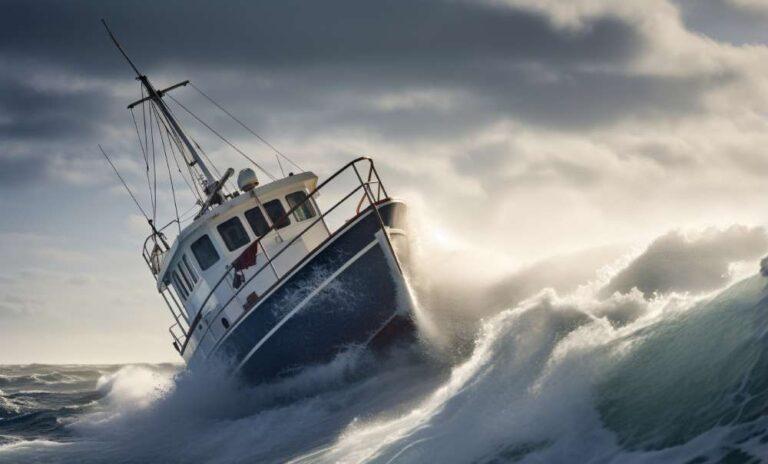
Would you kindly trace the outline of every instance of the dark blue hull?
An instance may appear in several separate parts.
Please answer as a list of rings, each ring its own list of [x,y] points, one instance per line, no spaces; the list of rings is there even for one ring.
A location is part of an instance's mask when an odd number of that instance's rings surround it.
[[[295,372],[299,368],[328,361],[348,345],[369,343],[378,334],[388,334],[386,327],[401,327],[410,317],[410,301],[402,273],[381,229],[374,211],[367,210],[343,227],[323,244],[278,287],[271,292],[232,327],[216,349],[215,355],[232,364],[240,375],[248,381],[257,383]],[[402,229],[405,207],[404,203],[389,201],[379,206],[384,223],[391,228]],[[392,234],[396,245],[406,238],[400,234]]]

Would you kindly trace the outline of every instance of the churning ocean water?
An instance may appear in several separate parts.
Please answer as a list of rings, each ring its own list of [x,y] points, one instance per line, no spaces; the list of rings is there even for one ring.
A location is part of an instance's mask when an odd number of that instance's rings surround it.
[[[380,355],[352,347],[327,365],[309,367],[295,377],[267,385],[245,387],[216,372],[187,373],[178,365],[68,366],[34,365],[0,367],[0,462],[105,463],[249,463],[253,462],[336,463],[617,463],[768,463],[768,279],[756,273],[716,291],[648,296],[637,291],[607,296],[587,285],[561,296],[548,289],[467,322],[420,307],[418,312],[421,340]]]

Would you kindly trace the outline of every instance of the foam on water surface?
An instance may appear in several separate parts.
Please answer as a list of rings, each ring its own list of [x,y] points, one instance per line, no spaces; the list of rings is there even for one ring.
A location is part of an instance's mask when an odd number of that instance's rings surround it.
[[[644,267],[653,261],[636,256],[576,287],[539,289],[522,298],[518,281],[514,295],[497,287],[441,288],[439,279],[411,278],[422,334],[418,342],[381,355],[353,346],[326,365],[309,367],[293,377],[264,385],[246,387],[215,371],[189,373],[174,365],[90,366],[8,366],[0,368],[0,462],[278,462],[375,463],[632,462],[759,462],[768,458],[768,279],[756,274],[722,288],[693,292],[605,292],[612,279],[641,259]],[[462,313],[449,305],[468,306]],[[479,292],[473,300],[465,292]]]

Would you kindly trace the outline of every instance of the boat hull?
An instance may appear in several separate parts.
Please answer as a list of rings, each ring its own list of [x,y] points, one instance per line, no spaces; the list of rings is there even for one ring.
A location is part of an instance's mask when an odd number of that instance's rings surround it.
[[[388,200],[378,206],[383,222],[388,227],[387,237],[381,228],[376,212],[369,208],[342,227],[293,271],[280,285],[265,296],[233,325],[214,350],[213,357],[232,365],[236,373],[249,382],[257,383],[289,375],[306,366],[326,362],[350,345],[363,345],[376,338],[377,345],[393,331],[383,329],[397,327],[398,331],[411,326],[410,320],[412,305],[398,260],[407,258],[404,228],[405,205],[400,201]],[[395,256],[387,238],[392,241],[399,256]]]

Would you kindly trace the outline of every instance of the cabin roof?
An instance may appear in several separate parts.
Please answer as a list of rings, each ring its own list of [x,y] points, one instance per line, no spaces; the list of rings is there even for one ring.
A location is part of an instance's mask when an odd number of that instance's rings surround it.
[[[180,233],[176,238],[170,250],[165,254],[160,271],[157,276],[158,288],[162,286],[165,275],[170,265],[174,260],[178,250],[188,237],[200,228],[206,225],[219,216],[235,208],[252,199],[254,195],[267,200],[271,199],[273,193],[284,188],[292,185],[309,183],[309,190],[315,190],[318,177],[312,171],[306,171],[270,182],[270,183],[258,186],[248,193],[242,193],[238,196],[230,199],[211,209],[182,229]]]

